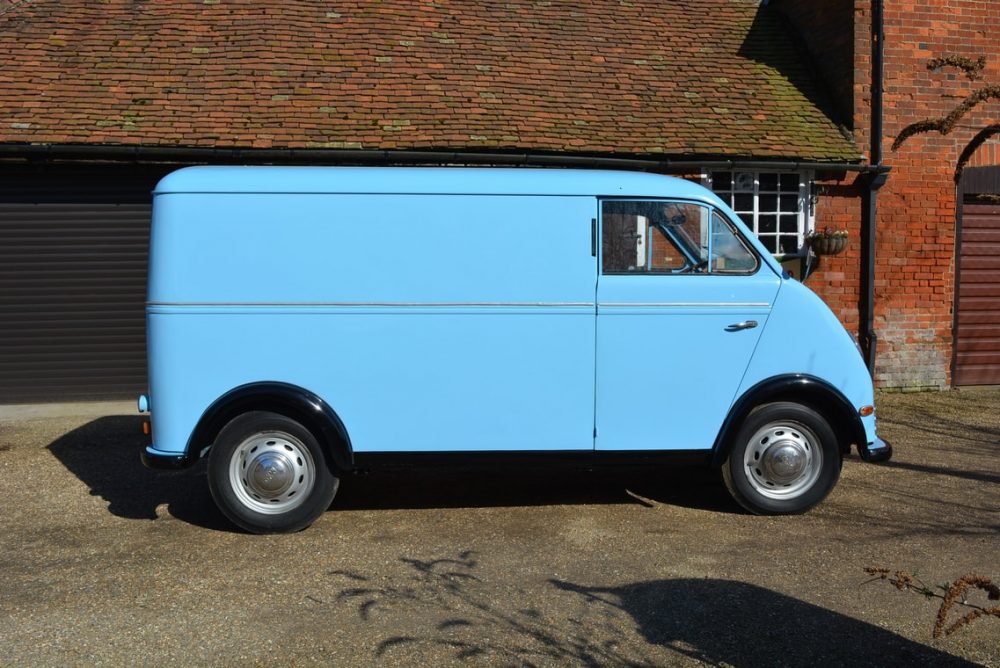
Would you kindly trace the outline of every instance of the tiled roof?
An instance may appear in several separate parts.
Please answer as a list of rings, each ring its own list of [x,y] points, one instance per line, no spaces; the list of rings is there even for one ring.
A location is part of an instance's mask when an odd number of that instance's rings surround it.
[[[0,0],[0,142],[65,143],[203,147],[523,150],[579,153],[784,158],[824,161],[859,160],[859,152],[817,104],[817,90],[779,19],[755,0],[514,0],[260,1],[238,0]]]

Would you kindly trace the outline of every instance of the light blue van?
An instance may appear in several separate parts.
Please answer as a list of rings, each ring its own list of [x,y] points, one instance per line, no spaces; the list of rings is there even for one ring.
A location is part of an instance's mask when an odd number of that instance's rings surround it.
[[[294,531],[308,526],[329,507],[344,473],[387,460],[472,462],[501,456],[590,462],[687,458],[720,468],[728,490],[747,510],[770,514],[802,512],[821,501],[833,489],[852,443],[866,461],[887,459],[892,449],[876,436],[872,380],[850,335],[818,297],[787,275],[722,200],[698,185],[670,177],[632,172],[472,168],[193,167],[171,173],[155,189],[148,296],[149,396],[140,397],[140,410],[151,410],[153,443],[143,453],[147,466],[181,468],[207,455],[210,490],[224,514],[247,531]]]

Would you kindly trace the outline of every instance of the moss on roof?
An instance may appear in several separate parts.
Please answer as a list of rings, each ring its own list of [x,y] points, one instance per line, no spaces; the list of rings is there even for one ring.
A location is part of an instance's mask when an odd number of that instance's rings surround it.
[[[517,1],[295,2],[230,0],[153,2],[61,0],[7,1],[0,29],[0,142],[73,143],[203,147],[530,150],[579,153],[784,158],[823,161],[858,161],[860,152],[838,129],[781,19],[754,0],[697,0],[680,3],[659,0]]]

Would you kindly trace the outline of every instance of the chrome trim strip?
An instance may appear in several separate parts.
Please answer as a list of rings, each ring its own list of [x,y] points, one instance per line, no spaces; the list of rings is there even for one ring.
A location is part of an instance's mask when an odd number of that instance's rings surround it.
[[[146,307],[284,307],[307,308],[398,308],[408,307],[429,308],[480,308],[503,307],[530,308],[575,307],[624,308],[714,308],[727,307],[748,308],[768,308],[772,305],[767,302],[603,302],[595,303],[589,302],[147,302]]]
[[[399,307],[450,308],[481,307],[481,308],[500,307],[594,307],[596,303],[590,302],[147,302],[146,307],[309,307],[327,307],[342,308],[363,307],[368,308],[372,307],[395,308]]]
[[[657,303],[653,302],[645,303],[604,303],[598,303],[598,308],[633,308],[656,307],[687,308],[728,307],[758,307],[763,308],[772,306],[766,302],[719,302],[715,303],[705,302],[694,302],[690,303],[678,302],[669,302]]]

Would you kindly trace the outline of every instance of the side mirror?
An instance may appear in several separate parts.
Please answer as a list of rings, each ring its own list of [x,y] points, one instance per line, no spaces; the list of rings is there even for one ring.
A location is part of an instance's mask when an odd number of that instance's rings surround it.
[[[819,266],[820,262],[820,258],[812,253],[808,248],[804,251],[805,257],[801,262],[802,268],[802,275],[801,282],[805,282]]]
[[[802,249],[794,253],[776,254],[774,256],[782,266],[783,270],[800,282],[805,282],[809,277],[819,266],[819,257],[813,254],[806,245]]]

